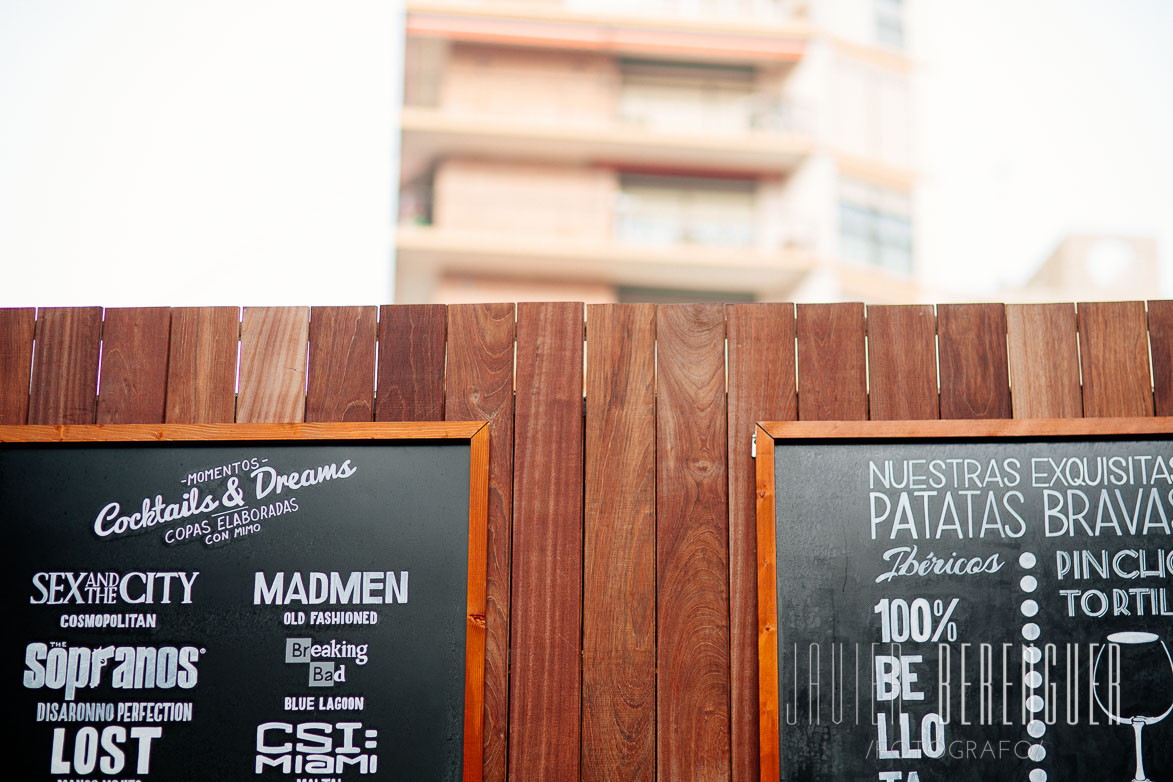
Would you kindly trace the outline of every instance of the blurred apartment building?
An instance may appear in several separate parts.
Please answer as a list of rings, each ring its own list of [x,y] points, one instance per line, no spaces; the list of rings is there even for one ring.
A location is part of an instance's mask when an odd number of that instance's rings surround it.
[[[854,299],[880,303],[924,300],[916,252],[911,91],[914,63],[907,52],[907,7],[900,0],[407,0],[396,291],[398,302],[554,299],[588,301],[721,301]]]
[[[1011,302],[1049,302],[1143,300],[1158,297],[1162,288],[1161,270],[1156,238],[1149,236],[1092,234],[1068,234],[1058,243],[1051,255],[1022,282],[1002,289],[996,293],[996,299]]]

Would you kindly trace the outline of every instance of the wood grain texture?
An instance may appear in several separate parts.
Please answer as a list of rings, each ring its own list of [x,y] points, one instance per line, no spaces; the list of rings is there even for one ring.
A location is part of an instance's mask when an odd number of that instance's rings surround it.
[[[1148,329],[1152,362],[1155,414],[1159,416],[1173,415],[1173,301],[1148,301]]]
[[[448,421],[442,422],[237,424],[208,424],[14,425],[0,425],[0,442],[83,442],[113,440],[138,441],[207,440],[293,440],[310,438],[355,439],[418,438],[423,439],[470,438],[485,425],[483,421]],[[906,421],[798,421],[762,422],[761,427],[770,437],[807,439],[918,438],[980,439],[992,438],[1099,437],[1169,434],[1173,429],[1173,417],[1129,417],[1125,418],[943,420]]]
[[[26,424],[28,419],[29,391],[35,329],[35,309],[31,308],[11,309],[0,309],[0,424]]]
[[[728,462],[729,484],[730,632],[731,708],[732,779],[736,782],[756,781],[759,777],[757,572],[755,466],[751,447],[756,421],[796,419],[795,317],[793,304],[739,304],[726,307],[726,324],[728,355]]]
[[[1154,410],[1150,371],[1146,313],[1144,302],[1078,303],[1078,316],[1083,384],[1084,417],[1151,416]]]
[[[513,469],[513,378],[515,323],[514,304],[487,304],[483,305],[456,305],[447,307],[447,366],[445,378],[445,417],[450,420],[484,420],[491,423],[487,570],[484,740],[484,782],[502,782],[506,779],[508,724],[510,578]]]
[[[162,423],[164,419],[171,313],[168,307],[152,308],[119,308],[106,310],[103,328],[103,343],[96,420],[99,424],[122,423]]]
[[[725,319],[722,305],[662,305],[657,309],[658,375],[657,440],[657,579],[658,609],[657,754],[659,780],[729,780],[731,773],[730,716],[729,578],[727,504],[725,373]]]
[[[444,305],[386,305],[380,308],[379,325],[379,347],[378,390],[376,398],[376,419],[381,421],[404,420],[441,420],[444,416],[446,309]]]
[[[798,393],[798,414],[802,420],[852,420],[867,418],[868,409],[865,345],[865,319],[863,303],[843,303],[839,304],[799,304],[797,309]]]
[[[236,379],[240,325],[240,310],[236,307],[203,307],[199,308],[174,308],[171,312],[171,331],[167,383],[166,420],[170,423],[221,423],[235,421]]]
[[[655,778],[655,501],[655,307],[649,304],[592,305],[587,308],[587,354],[584,519],[584,580],[583,631],[582,782],[652,782]]]
[[[755,464],[757,553],[758,629],[759,736],[760,782],[774,782],[781,777],[779,704],[780,698],[778,663],[779,639],[778,635],[777,568],[775,502],[775,440],[763,427],[757,427],[758,456]]]
[[[1013,414],[1014,418],[1077,418],[1082,416],[1082,398],[1075,308],[1071,303],[1006,305],[1007,337]]]
[[[940,305],[937,310],[937,323],[940,378],[940,417],[965,419],[1010,418],[1011,409],[1006,338],[1006,322],[1004,304],[960,304]]]
[[[237,418],[237,422],[296,422],[304,420],[306,392],[306,372],[309,311],[308,307],[246,307],[243,312],[241,331],[241,348]]]
[[[42,308],[37,313],[36,340],[31,383],[28,419],[29,424],[88,424],[94,422],[95,415],[102,318],[102,310],[98,307]]]
[[[509,749],[509,779],[524,782],[558,779],[576,780],[579,776],[580,748],[583,510],[583,305],[578,303],[519,303],[517,313],[516,421],[514,450],[515,484],[513,529],[510,712],[510,733],[525,740],[511,741]]]
[[[867,330],[869,386],[869,418],[887,420],[934,419],[939,414],[936,354],[936,317],[932,305],[881,305],[867,307]]]
[[[305,421],[373,421],[376,341],[376,308],[355,306],[315,307],[311,309],[309,328],[309,361],[305,413]]]
[[[489,464],[489,426],[483,423],[470,441],[469,541],[468,554],[466,621],[466,654],[464,703],[463,782],[481,782],[483,777],[484,735],[483,731],[484,713],[485,631],[487,540]]]
[[[336,423],[269,423],[247,424],[223,423],[177,424],[144,424],[0,426],[0,441],[73,442],[217,440],[231,441],[328,439],[347,440],[380,439],[424,439],[473,438],[485,425],[483,421],[450,421],[446,422]]]

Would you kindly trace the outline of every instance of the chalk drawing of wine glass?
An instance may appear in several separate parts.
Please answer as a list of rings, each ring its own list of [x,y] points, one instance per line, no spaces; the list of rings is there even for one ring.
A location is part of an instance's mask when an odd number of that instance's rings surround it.
[[[1142,730],[1145,726],[1159,723],[1173,712],[1173,655],[1166,644],[1155,633],[1139,631],[1115,632],[1107,636],[1108,644],[1100,647],[1093,669],[1093,694],[1100,709],[1114,722],[1132,725],[1134,733],[1136,771],[1132,782],[1153,782],[1146,775],[1143,762]],[[1137,670],[1156,675],[1160,684],[1154,687],[1150,681],[1135,683],[1128,699],[1128,710],[1137,712],[1130,716],[1119,713],[1126,709],[1123,699],[1115,698],[1109,693],[1107,706],[1100,696],[1101,683],[1099,677],[1099,670],[1104,651],[1113,648],[1113,654],[1119,653],[1119,674],[1131,674],[1135,680]],[[1169,705],[1162,713],[1156,713],[1158,706],[1153,705],[1154,701],[1162,705],[1168,701]],[[1118,688],[1121,681],[1116,681],[1110,688]]]

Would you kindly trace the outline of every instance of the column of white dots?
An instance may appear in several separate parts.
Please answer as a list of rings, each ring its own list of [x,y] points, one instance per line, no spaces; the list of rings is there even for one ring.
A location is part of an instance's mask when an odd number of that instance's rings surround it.
[[[1046,702],[1038,693],[1044,678],[1035,668],[1042,661],[1042,651],[1035,643],[1041,635],[1040,626],[1032,620],[1039,612],[1038,602],[1030,596],[1039,588],[1036,577],[1028,573],[1021,578],[1020,587],[1026,596],[1020,606],[1021,613],[1027,620],[1021,629],[1024,640],[1024,659],[1030,666],[1024,677],[1024,685],[1029,694],[1025,703],[1032,716],[1027,726],[1027,733],[1034,741],[1027,750],[1027,758],[1036,764],[1045,759],[1046,751],[1040,740],[1047,730],[1042,717]],[[1023,552],[1018,561],[1021,569],[1031,571],[1038,561],[1032,552]],[[1048,775],[1044,769],[1036,767],[1029,772],[1029,782],[1046,782]]]

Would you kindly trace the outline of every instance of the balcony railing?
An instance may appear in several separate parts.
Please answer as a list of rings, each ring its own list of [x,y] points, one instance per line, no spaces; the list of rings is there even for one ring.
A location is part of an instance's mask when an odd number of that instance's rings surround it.
[[[807,0],[527,0],[526,5],[538,9],[545,7],[590,15],[602,15],[676,19],[692,19],[740,22],[780,22],[804,16],[807,8]],[[484,8],[499,4],[499,0],[441,0],[437,4],[457,7]]]
[[[642,103],[621,104],[614,117],[617,124],[643,127],[657,131],[690,133],[705,132],[720,132],[733,133],[756,132],[798,134],[810,134],[813,128],[813,111],[809,105],[783,98],[775,94],[761,92],[749,94],[719,106],[706,105],[701,102],[683,102],[671,107]]]
[[[562,0],[561,6],[569,11],[578,11],[594,14],[602,13],[629,16],[644,16],[655,19],[701,19],[731,21],[783,21],[791,19],[805,11],[806,5],[803,0]],[[561,5],[555,0],[549,5]]]
[[[685,246],[723,248],[756,248],[765,252],[788,251],[813,251],[815,231],[812,223],[792,217],[761,226],[751,215],[735,216],[724,214],[681,216],[654,212],[632,204],[621,196],[612,211],[610,239],[615,242],[649,248],[671,248]],[[406,189],[401,192],[401,205],[398,224],[402,226],[431,226],[432,203],[413,200]],[[544,207],[536,202],[515,204],[516,209],[541,211]],[[533,228],[531,237],[546,237],[559,235]],[[580,241],[583,237],[566,237],[568,242]],[[423,191],[413,191],[413,195],[421,195]]]
[[[561,6],[568,10],[659,18],[676,18],[739,21],[749,20],[760,21],[782,21],[794,18],[805,8],[805,3],[798,0],[562,0]]]
[[[785,250],[813,251],[815,242],[815,231],[812,222],[796,217],[787,217],[762,225],[752,213],[734,215],[725,210],[683,216],[649,210],[621,195],[612,211],[612,237],[615,241],[653,247],[667,247],[683,245],[732,248],[757,248],[769,252]]]
[[[462,85],[454,95],[445,96],[439,88],[408,91],[404,101],[408,107],[434,109],[449,116],[499,118],[573,127],[637,127],[659,132],[690,134],[705,133],[743,134],[747,133],[811,135],[816,123],[813,105],[762,90],[715,98],[701,90],[680,89],[678,96],[666,90],[654,96],[625,93],[623,86],[587,82],[580,76],[562,75],[512,69],[500,69],[484,77],[485,88]]]
[[[619,241],[652,246],[668,246],[680,244],[689,244],[716,247],[747,247],[755,244],[756,232],[752,222],[703,219],[682,220],[677,218],[617,209],[613,231],[614,238]]]

